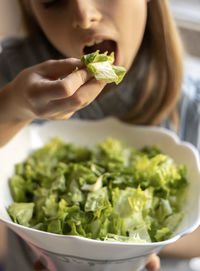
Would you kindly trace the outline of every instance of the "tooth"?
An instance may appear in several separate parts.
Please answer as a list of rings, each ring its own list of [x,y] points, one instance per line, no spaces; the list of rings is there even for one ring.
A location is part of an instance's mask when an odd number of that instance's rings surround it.
[[[95,43],[95,41],[91,41],[91,42],[86,44],[86,46],[93,46]]]
[[[97,41],[92,41],[86,44],[86,46],[92,46],[96,44],[102,43],[104,41],[102,40],[95,40]]]
[[[103,42],[103,40],[96,40],[95,43],[98,44]]]

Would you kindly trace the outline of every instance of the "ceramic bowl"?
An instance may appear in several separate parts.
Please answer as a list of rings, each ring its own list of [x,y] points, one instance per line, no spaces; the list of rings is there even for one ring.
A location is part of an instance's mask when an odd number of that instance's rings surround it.
[[[175,133],[162,128],[153,127],[133,126],[125,124],[113,118],[109,118],[98,121],[82,121],[78,120],[56,121],[49,121],[41,125],[33,124],[23,129],[5,146],[0,149],[0,220],[28,241],[34,246],[41,249],[44,253],[51,256],[56,264],[59,270],[78,271],[119,271],[124,270],[128,271],[139,270],[144,267],[150,254],[159,252],[163,247],[174,242],[184,235],[192,232],[198,227],[200,220],[200,166],[198,153],[196,149],[190,144],[179,140]],[[14,172],[14,164],[18,162],[22,162],[29,154],[33,150],[41,147],[54,136],[58,136],[67,142],[73,142],[78,145],[93,147],[99,141],[103,141],[109,136],[122,140],[128,146],[132,146],[139,149],[145,146],[150,146],[155,144],[159,145],[163,152],[173,158],[177,164],[186,164],[188,171],[188,179],[190,183],[188,187],[187,197],[183,209],[185,215],[181,223],[171,238],[163,242],[139,244],[135,243],[128,243],[112,242],[92,240],[80,237],[59,235],[36,230],[13,223],[10,218],[7,212],[7,207],[13,202],[9,191],[8,180]]]

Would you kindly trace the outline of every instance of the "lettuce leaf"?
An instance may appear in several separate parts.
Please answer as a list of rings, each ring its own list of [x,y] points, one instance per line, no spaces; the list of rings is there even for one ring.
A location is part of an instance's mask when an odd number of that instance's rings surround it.
[[[32,217],[33,213],[34,203],[14,203],[9,206],[8,211],[9,215],[10,215],[14,222],[20,224],[24,226],[29,226],[29,223]]]
[[[85,65],[92,76],[93,76],[98,80],[103,80],[108,83],[110,83],[114,82],[118,85],[122,80],[126,73],[126,69],[124,67],[118,66],[113,65],[114,61],[114,52],[113,52],[109,55],[107,55],[108,51],[102,54],[99,53],[99,49],[97,51],[90,54],[84,55],[82,56],[81,60]]]

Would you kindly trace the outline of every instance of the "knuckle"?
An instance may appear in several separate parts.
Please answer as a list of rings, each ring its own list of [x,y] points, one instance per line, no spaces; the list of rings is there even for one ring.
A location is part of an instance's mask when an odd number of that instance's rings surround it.
[[[77,66],[80,67],[84,65],[81,61],[80,59],[75,58],[71,58],[71,62],[72,64]]]
[[[37,85],[35,83],[31,84],[31,86],[29,87],[29,91],[27,91],[27,94],[29,98],[34,99],[35,99],[37,95],[36,94]]]
[[[28,83],[30,79],[33,72],[32,69],[32,67],[28,67],[30,68],[27,68],[18,73],[18,74],[15,78],[14,80],[18,82],[18,83],[22,83],[23,81],[23,85],[26,86]]]
[[[49,59],[51,60],[47,60],[42,63],[46,66],[47,65],[51,65],[55,63],[57,61],[55,60]]]
[[[78,78],[80,82],[85,83],[87,78],[87,74],[85,70],[80,70],[77,74],[77,76],[80,78]]]
[[[46,115],[46,109],[43,107],[36,107],[32,108],[32,110],[33,114],[34,113],[36,117],[40,118],[44,118]]]
[[[74,102],[75,106],[81,108],[86,106],[90,103],[84,99],[81,95],[77,95],[75,96],[74,97]]]
[[[47,60],[43,62],[42,63],[37,65],[36,68],[37,66],[37,72],[38,70],[39,74],[44,75],[42,74],[46,74],[46,69],[49,67],[53,66],[55,64],[56,60],[49,59],[51,60]]]
[[[62,80],[60,80],[59,87],[60,91],[67,96],[67,97],[72,96],[73,93],[71,83],[69,82],[65,82]]]
[[[105,81],[101,80],[97,80],[96,82],[99,88],[99,89],[103,89],[105,87],[106,83]]]
[[[21,71],[18,75],[18,77],[22,77],[25,78],[29,75],[31,68],[30,66],[29,68],[27,68]]]
[[[80,60],[74,57],[73,57],[71,58],[70,58],[72,62],[75,62],[80,61]]]
[[[36,82],[32,82],[28,89],[25,93],[27,100],[31,103],[32,103],[36,101],[38,97],[38,90],[37,92],[38,88],[38,84]]]

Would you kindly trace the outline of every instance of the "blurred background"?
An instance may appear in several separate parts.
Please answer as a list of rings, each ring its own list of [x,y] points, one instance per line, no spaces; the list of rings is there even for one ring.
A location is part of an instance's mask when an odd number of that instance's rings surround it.
[[[188,53],[194,56],[200,57],[200,0],[169,0],[172,12],[176,20],[177,24],[179,27],[182,38],[185,45],[185,47]]]
[[[200,75],[200,0],[168,0],[172,11],[172,13],[175,19],[181,35],[185,49],[186,54],[185,63],[185,71],[195,77],[199,79]]]
[[[200,77],[200,0],[168,0],[174,17],[176,21],[178,27],[184,44],[186,53],[185,64],[185,69],[194,76]],[[7,37],[14,36],[22,36],[24,35],[22,23],[20,17],[20,10],[17,3],[17,0],[0,0],[0,42]],[[169,262],[165,265],[168,267],[163,266],[162,270],[170,271],[171,270],[182,270],[180,271],[189,270],[200,270],[200,261],[197,269],[188,269],[183,266],[183,262]],[[5,237],[6,236],[5,229],[0,222],[0,263],[6,250]],[[188,255],[189,257],[190,246],[191,244],[188,243]],[[196,242],[200,244],[200,240]],[[181,250],[181,242],[180,244],[180,252]],[[196,254],[200,253],[198,250]],[[1,52],[1,45],[0,50]]]
[[[20,18],[20,11],[19,9],[17,0],[0,0],[0,39],[2,39],[6,37],[16,35],[14,36],[22,35],[23,31],[22,30],[22,26]]]

